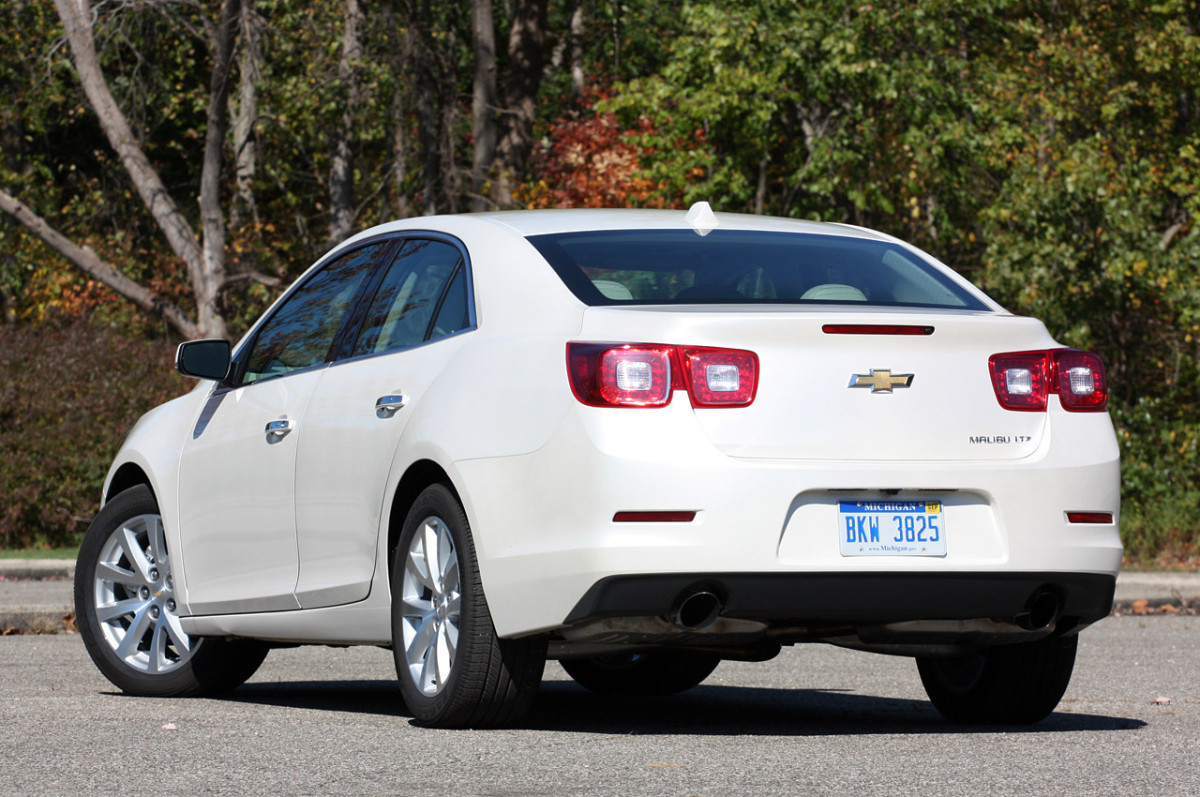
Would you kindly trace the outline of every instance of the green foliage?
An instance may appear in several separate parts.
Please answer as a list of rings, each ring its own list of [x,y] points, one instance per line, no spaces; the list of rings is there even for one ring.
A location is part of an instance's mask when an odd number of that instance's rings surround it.
[[[131,339],[122,329],[77,322],[62,326],[22,327],[0,326],[0,452],[0,493],[6,497],[0,509],[0,548],[76,545],[98,505],[102,486],[109,464],[124,433],[145,410],[191,387],[172,367],[173,346],[168,342]]]

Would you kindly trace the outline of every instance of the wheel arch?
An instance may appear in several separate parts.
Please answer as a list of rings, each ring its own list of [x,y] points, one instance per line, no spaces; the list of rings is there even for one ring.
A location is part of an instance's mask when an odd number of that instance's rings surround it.
[[[105,504],[126,490],[139,485],[145,485],[157,499],[157,494],[150,478],[141,466],[133,462],[126,462],[116,469],[107,485],[103,498]]]
[[[389,584],[394,566],[395,552],[404,523],[409,511],[421,492],[431,485],[441,483],[446,485],[461,506],[462,500],[457,488],[448,473],[437,463],[429,459],[422,459],[411,464],[398,483],[394,493],[389,515],[387,542],[387,556]]]

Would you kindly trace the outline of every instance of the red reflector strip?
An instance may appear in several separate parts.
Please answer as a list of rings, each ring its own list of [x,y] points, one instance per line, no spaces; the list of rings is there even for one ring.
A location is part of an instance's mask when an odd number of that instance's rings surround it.
[[[685,523],[694,521],[696,511],[627,511],[616,513],[613,518],[613,522],[680,522]]]
[[[1069,523],[1094,524],[1111,524],[1113,521],[1113,513],[1107,512],[1066,512],[1067,518]]]
[[[827,334],[874,335],[932,335],[934,331],[934,326],[906,325],[880,325],[858,324],[827,324],[822,326],[822,331]]]

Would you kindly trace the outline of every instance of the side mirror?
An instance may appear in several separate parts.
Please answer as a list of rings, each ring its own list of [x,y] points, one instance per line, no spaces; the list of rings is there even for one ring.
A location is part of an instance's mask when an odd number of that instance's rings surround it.
[[[229,373],[231,361],[231,347],[229,341],[222,339],[204,339],[181,343],[177,350],[175,361],[176,369],[184,376],[220,381],[225,379]]]

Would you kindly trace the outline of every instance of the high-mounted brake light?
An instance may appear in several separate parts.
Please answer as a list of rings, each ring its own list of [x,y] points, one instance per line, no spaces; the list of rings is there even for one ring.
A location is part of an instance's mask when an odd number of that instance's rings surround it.
[[[1069,349],[1056,349],[1047,351],[1032,351],[996,354],[989,358],[989,369],[997,400],[1004,409],[1019,411],[1045,411],[1050,393],[1058,395],[1063,408],[1071,412],[1104,411],[1107,407],[1107,386],[1102,360],[1093,353]]]
[[[934,326],[918,325],[892,325],[870,324],[824,324],[821,330],[826,334],[865,335],[914,335],[925,336],[932,335],[934,331]]]
[[[758,358],[753,352],[710,347],[687,347],[657,344],[572,343],[567,344],[568,375],[574,395],[585,405],[603,407],[661,407],[669,404],[673,389],[686,389],[694,408],[743,407],[753,402],[758,382]]]

